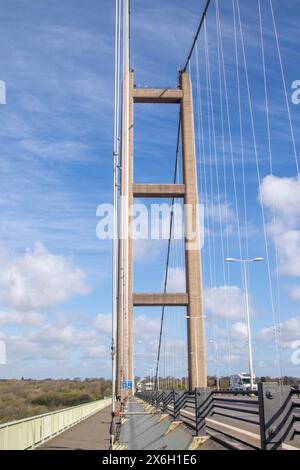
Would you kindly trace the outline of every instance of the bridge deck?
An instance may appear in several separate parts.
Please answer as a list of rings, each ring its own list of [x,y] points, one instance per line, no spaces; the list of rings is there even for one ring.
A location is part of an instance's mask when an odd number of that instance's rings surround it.
[[[147,415],[129,415],[121,428],[120,438],[120,442],[127,445],[128,450],[137,450],[141,449],[152,450],[187,450],[193,441],[194,431],[182,425],[177,427],[172,431],[167,433],[172,422],[171,417],[167,417],[161,422],[158,415],[145,414]],[[220,444],[209,439],[199,450],[225,450],[225,448]],[[144,412],[144,406],[134,398],[129,403],[129,412]]]
[[[298,436],[293,440],[288,442],[284,442],[282,445],[282,449],[285,450],[300,450],[300,436]]]
[[[105,450],[109,449],[110,439],[109,433],[111,414],[111,409],[110,406],[98,412],[76,425],[38,447],[37,450]]]
[[[171,422],[170,417],[160,422],[159,422],[157,414],[156,416],[150,415],[132,415],[127,418],[121,429],[120,441],[127,444],[129,450],[149,449],[154,450],[164,449],[169,450],[184,450],[188,448],[192,440],[192,434],[189,430],[179,427],[168,435],[166,434]],[[143,406],[136,399],[132,399],[129,403],[129,412],[143,412],[144,410]]]

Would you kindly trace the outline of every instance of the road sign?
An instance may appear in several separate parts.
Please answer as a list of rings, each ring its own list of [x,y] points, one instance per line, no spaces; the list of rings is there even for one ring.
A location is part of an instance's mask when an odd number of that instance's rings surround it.
[[[127,384],[126,380],[123,380],[121,386],[122,384],[122,390],[126,390],[127,386]]]
[[[133,386],[133,382],[130,380],[129,382],[128,380],[128,385],[127,386],[129,390],[131,390]]]

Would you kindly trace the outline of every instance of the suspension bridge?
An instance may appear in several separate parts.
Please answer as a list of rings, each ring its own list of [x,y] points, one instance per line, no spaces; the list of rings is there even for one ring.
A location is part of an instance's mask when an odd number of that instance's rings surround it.
[[[205,436],[229,448],[277,449],[283,446],[294,448],[299,432],[299,402],[295,391],[282,383],[283,371],[281,328],[281,275],[280,220],[275,172],[279,165],[274,126],[273,106],[270,90],[274,81],[279,80],[283,99],[280,115],[286,126],[289,164],[294,168],[294,183],[299,184],[298,158],[287,83],[273,2],[254,2],[257,23],[252,38],[255,42],[256,74],[254,78],[248,51],[247,18],[243,17],[243,2],[232,0],[229,15],[225,16],[219,0],[205,2],[203,12],[187,58],[177,76],[177,88],[138,87],[130,58],[130,2],[117,2],[116,13],[114,179],[113,313],[112,370],[114,382],[112,440],[116,437],[131,448],[169,448],[187,448],[191,443],[186,428],[192,428],[201,445],[206,441]],[[144,104],[149,106],[164,105],[179,115],[174,156],[174,171],[165,182],[157,184],[142,176],[143,184],[135,181],[135,160],[139,157],[134,149],[137,107]],[[168,235],[164,277],[161,292],[135,292],[134,259],[136,202],[162,200],[168,200],[171,209],[167,224]],[[267,298],[272,333],[273,365],[277,371],[278,383],[255,383],[251,313],[253,308],[250,287],[253,276],[252,269],[263,284],[262,294]],[[147,308],[152,313],[156,308],[161,308],[158,338],[143,348],[153,372],[140,374],[149,382],[148,391],[139,389],[135,399],[135,353],[134,316],[136,308]],[[232,376],[237,346],[233,330],[243,337],[249,385],[238,398],[229,390],[220,390],[219,366],[221,353],[228,369],[228,376]],[[207,378],[207,346],[213,343],[216,380],[214,389],[209,388]],[[254,254],[250,243],[254,216],[259,235]],[[125,422],[118,434],[115,425],[116,417]],[[239,272],[241,288],[235,285]],[[259,117],[256,111],[257,99],[260,106]],[[258,203],[253,213],[253,197]],[[167,156],[153,155],[159,161]],[[181,236],[176,236],[181,223]],[[237,323],[234,318],[244,319]]]
[[[161,449],[238,450],[295,450],[300,448],[300,390],[283,382],[290,343],[300,335],[300,321],[295,317],[285,317],[286,310],[293,307],[284,297],[299,299],[299,288],[295,283],[299,270],[298,254],[300,185],[297,140],[285,65],[287,48],[282,48],[274,0],[256,0],[252,2],[251,26],[243,0],[209,0],[198,4],[203,8],[195,35],[178,71],[174,70],[173,87],[137,86],[138,70],[133,70],[131,59],[131,16],[129,0],[116,0],[114,135],[113,167],[114,171],[113,277],[112,294],[112,399],[0,426],[0,448],[85,449],[109,448],[113,450]],[[139,181],[135,178],[135,169],[146,144],[136,145],[140,128],[138,124],[139,107],[150,110],[152,119],[145,120],[142,140],[157,139],[159,154],[144,153]],[[133,255],[146,219],[146,236],[142,237],[149,258],[157,261],[158,269],[147,276],[148,266],[136,269]],[[163,139],[157,130],[170,115],[174,128],[174,155],[166,155]],[[146,320],[139,329],[142,339],[136,335],[136,312],[147,309]],[[149,181],[145,161],[155,161],[156,172]],[[271,371],[264,376],[274,376],[276,381],[256,376],[260,366]],[[156,279],[160,289],[136,289],[138,285],[150,287]],[[232,387],[228,377],[238,377],[240,389]],[[253,331],[253,316],[261,328],[258,336]],[[152,208],[162,201],[165,203],[153,217]],[[156,257],[153,241],[161,247]],[[151,120],[157,135],[147,127]],[[148,282],[139,282],[142,273]],[[260,346],[260,360],[256,355]]]

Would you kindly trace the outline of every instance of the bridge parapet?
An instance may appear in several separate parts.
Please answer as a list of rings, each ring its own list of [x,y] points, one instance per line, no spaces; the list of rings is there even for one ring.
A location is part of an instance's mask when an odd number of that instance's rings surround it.
[[[263,450],[273,450],[279,448],[283,442],[292,440],[298,433],[294,425],[300,418],[298,414],[294,412],[298,407],[298,412],[300,412],[300,403],[298,403],[293,400],[293,392],[289,386],[280,386],[276,383],[259,383],[259,398],[260,424],[261,446]]]
[[[31,449],[41,444],[57,435],[97,412],[105,408],[111,404],[111,398],[80,405],[20,420],[6,423],[0,425],[0,450],[22,450]]]
[[[276,383],[261,383],[257,392],[250,392],[234,393],[228,390],[217,391],[209,388],[198,388],[193,392],[173,391],[153,392],[149,391],[141,395],[142,398],[160,409],[162,413],[169,413],[175,420],[180,420],[195,430],[196,437],[207,434],[220,442],[224,442],[231,448],[243,450],[247,448],[267,450],[274,450],[281,449],[286,443],[291,447],[295,441],[299,442],[300,430],[300,391],[293,391],[289,386],[281,386]]]

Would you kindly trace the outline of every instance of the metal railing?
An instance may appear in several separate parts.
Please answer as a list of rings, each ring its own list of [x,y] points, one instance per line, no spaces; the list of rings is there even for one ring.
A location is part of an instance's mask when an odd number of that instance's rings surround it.
[[[111,404],[111,398],[101,400],[56,411],[16,421],[5,423],[0,426],[0,450],[23,450],[33,448],[83,420],[95,413],[105,408]]]
[[[157,407],[162,413],[169,413],[173,420],[178,420],[195,430],[196,436],[208,434],[218,440],[221,436],[228,444],[242,448],[248,447],[256,449],[271,450],[280,449],[283,442],[291,441],[300,434],[300,392],[292,390],[290,386],[280,386],[276,383],[260,383],[257,392],[245,392],[237,394],[227,390],[218,391],[206,388],[197,388],[193,393],[175,390],[159,392],[145,392],[140,396],[146,401]]]

